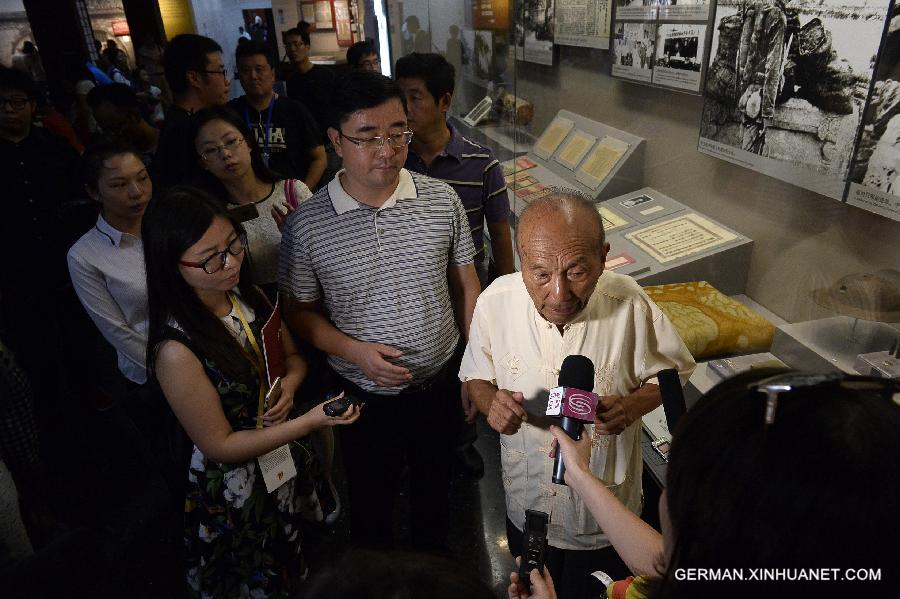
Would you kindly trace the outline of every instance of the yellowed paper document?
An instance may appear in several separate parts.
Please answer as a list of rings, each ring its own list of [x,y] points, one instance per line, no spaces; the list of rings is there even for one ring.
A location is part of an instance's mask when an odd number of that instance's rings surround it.
[[[698,214],[692,213],[646,227],[626,234],[625,237],[634,243],[652,257],[662,263],[668,262],[702,252],[736,239],[736,235]]]
[[[582,131],[576,130],[571,139],[561,151],[555,160],[571,170],[575,169],[594,144],[597,138]]]
[[[534,148],[535,153],[542,158],[547,159],[553,154],[574,126],[573,121],[560,117],[551,123],[537,142]]]
[[[607,232],[614,229],[628,224],[628,221],[619,216],[607,208],[598,205],[598,211],[602,219],[604,230]]]

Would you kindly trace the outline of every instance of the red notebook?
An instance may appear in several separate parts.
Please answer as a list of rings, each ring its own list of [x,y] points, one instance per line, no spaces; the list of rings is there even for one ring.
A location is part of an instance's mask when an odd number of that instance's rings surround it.
[[[262,349],[266,366],[268,383],[271,388],[276,378],[286,376],[286,363],[283,342],[282,321],[279,302],[277,300],[272,314],[262,328]]]

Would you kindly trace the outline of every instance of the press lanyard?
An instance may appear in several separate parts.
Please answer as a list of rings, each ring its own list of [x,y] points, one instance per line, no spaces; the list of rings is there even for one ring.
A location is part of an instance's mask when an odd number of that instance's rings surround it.
[[[265,372],[265,361],[262,352],[254,334],[251,329],[242,309],[233,294],[229,292],[227,294],[235,312],[236,313],[255,355],[255,356],[248,355],[259,375],[260,381],[258,411],[256,428],[259,429],[263,428],[263,415],[265,404],[267,382]]]
[[[277,96],[274,92],[268,107],[265,127],[264,132],[263,150],[262,155],[264,163],[268,166],[270,153],[269,152],[269,139],[274,103]],[[250,121],[249,114],[249,100],[245,108],[245,119],[247,127],[252,130],[253,126]]]

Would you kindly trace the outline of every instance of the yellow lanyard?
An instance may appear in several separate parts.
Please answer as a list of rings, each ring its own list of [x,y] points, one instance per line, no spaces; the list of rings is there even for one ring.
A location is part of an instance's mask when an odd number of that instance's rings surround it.
[[[260,430],[263,426],[263,416],[265,404],[267,381],[265,366],[265,361],[259,345],[251,329],[242,309],[233,294],[229,292],[227,295],[240,322],[251,346],[254,352],[255,356],[244,353],[250,359],[258,373],[260,381],[258,411],[256,428]]]

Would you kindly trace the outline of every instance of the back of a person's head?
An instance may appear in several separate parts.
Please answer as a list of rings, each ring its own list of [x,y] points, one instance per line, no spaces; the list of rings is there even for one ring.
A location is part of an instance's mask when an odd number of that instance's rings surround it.
[[[882,543],[888,530],[892,541],[900,527],[897,499],[900,495],[900,385],[881,379],[835,381],[779,393],[771,423],[766,424],[767,394],[755,387],[762,381],[770,383],[773,376],[783,376],[786,371],[768,370],[742,374],[715,387],[684,416],[674,434],[667,475],[667,506],[675,540],[668,580],[678,568],[763,568],[891,568],[900,562],[900,552],[894,543]],[[667,596],[731,596],[715,585],[693,585],[689,590],[676,582]],[[770,595],[775,586],[750,587]]]
[[[33,80],[28,74],[23,71],[8,67],[0,66],[0,91],[9,92],[17,91],[25,94],[29,100],[36,100],[38,96],[38,89]]]
[[[398,59],[396,63],[395,74],[396,79],[410,78],[423,80],[426,87],[437,103],[446,93],[453,93],[455,82],[455,68],[442,55],[434,53],[418,53],[414,52]]]
[[[308,599],[458,599],[493,599],[493,594],[490,589],[459,564],[448,559],[420,554],[397,552],[381,552],[356,550],[347,552],[335,563],[321,571],[312,579],[309,589],[304,595]]]
[[[244,58],[253,56],[262,55],[273,69],[276,62],[271,50],[267,45],[261,42],[253,40],[245,40],[245,42],[237,46],[235,53],[236,63]]]
[[[201,72],[207,70],[209,62],[208,54],[222,51],[220,45],[210,38],[195,34],[179,34],[169,41],[164,53],[163,62],[166,81],[174,94],[182,94],[189,88],[186,80],[187,72],[191,70]]]
[[[371,40],[366,40],[364,41],[356,42],[347,50],[346,57],[348,64],[355,68],[359,68],[361,60],[365,57],[373,54],[377,55],[377,50],[373,41]]]
[[[368,71],[351,71],[340,80],[332,100],[332,126],[337,128],[356,111],[377,107],[393,99],[399,100],[406,111],[406,101],[402,91],[395,81],[379,73]]]
[[[86,100],[90,108],[96,110],[101,104],[108,103],[122,111],[140,114],[140,105],[136,93],[131,86],[119,83],[114,83],[106,85],[93,87],[87,95]]]

